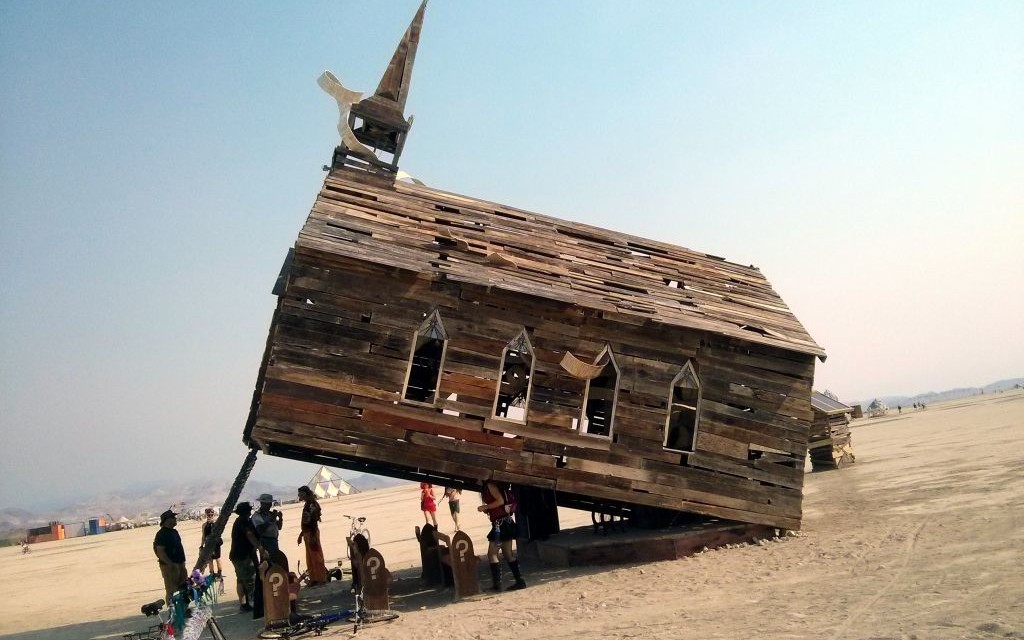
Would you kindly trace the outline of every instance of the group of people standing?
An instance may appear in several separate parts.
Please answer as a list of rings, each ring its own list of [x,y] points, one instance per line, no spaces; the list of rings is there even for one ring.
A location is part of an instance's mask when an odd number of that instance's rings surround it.
[[[435,498],[433,485],[428,483],[420,483],[420,508],[424,516],[426,523],[432,523],[435,529],[439,527],[436,516],[437,504]],[[459,520],[460,506],[460,501],[462,490],[457,488],[449,487],[443,489],[443,494],[442,501],[447,499],[449,508],[455,527],[456,532],[460,530]]]
[[[477,507],[477,511],[487,515],[491,524],[491,528],[487,535],[488,545],[487,553],[492,581],[491,591],[501,591],[501,556],[504,558],[514,578],[514,583],[507,589],[512,590],[526,588],[526,583],[522,576],[514,544],[518,536],[518,527],[515,519],[516,501],[510,488],[501,486],[493,481],[483,481],[480,485],[481,504]],[[438,526],[436,515],[437,507],[433,486],[428,483],[420,483],[420,507],[427,524],[432,524],[436,530]],[[461,489],[446,487],[442,500],[447,499],[456,531],[460,530],[459,520]]]
[[[231,544],[228,557],[235,571],[236,589],[242,611],[252,611],[257,605],[257,572],[261,562],[272,562],[280,550],[279,539],[283,523],[283,513],[273,508],[275,501],[271,494],[261,494],[258,499],[259,507],[254,513],[250,502],[239,502],[234,509],[236,516],[230,531]],[[160,515],[160,528],[154,539],[154,552],[157,557],[166,593],[166,602],[170,605],[172,595],[184,585],[188,578],[184,548],[176,528],[178,515],[170,509]],[[321,519],[321,508],[312,491],[306,485],[298,488],[298,499],[304,502],[297,544],[305,544],[308,575],[311,584],[327,583],[327,573],[320,538],[319,523]],[[212,545],[208,569],[221,578],[221,541],[212,537],[215,515],[212,509],[207,509],[207,520],[203,528],[203,546]]]
[[[273,562],[280,550],[279,539],[283,523],[283,513],[273,508],[275,500],[271,494],[261,494],[258,499],[259,507],[254,513],[250,502],[239,502],[234,509],[235,518],[230,531],[230,547],[228,557],[235,571],[236,587],[241,611],[246,612],[258,607],[258,568],[262,562]],[[501,556],[505,561],[515,579],[509,590],[526,587],[516,555],[514,542],[518,536],[518,529],[514,516],[516,501],[510,489],[486,480],[480,484],[481,503],[476,510],[487,515],[492,525],[487,537],[489,561],[493,591],[501,591]],[[185,553],[177,528],[177,514],[168,509],[160,515],[160,527],[154,539],[153,546],[163,580],[168,607],[174,594],[188,581]],[[307,573],[311,585],[327,583],[328,579],[320,534],[321,508],[312,489],[302,485],[297,492],[303,507],[297,544],[305,546]],[[221,540],[213,538],[215,513],[209,508],[203,530],[203,546],[212,545],[209,568],[217,577],[221,577]],[[437,503],[432,484],[421,483],[420,507],[426,522],[437,528]],[[444,491],[442,500],[447,500],[456,531],[460,530],[459,516],[462,489],[447,486]]]
[[[234,510],[238,516],[232,526],[229,558],[236,571],[236,585],[241,611],[251,611],[258,604],[256,600],[257,585],[256,576],[260,562],[274,562],[280,551],[279,537],[283,524],[283,514],[278,510],[273,509],[274,497],[269,494],[262,494],[259,498],[259,509],[250,515],[252,508],[248,502],[239,503]],[[305,544],[308,578],[311,586],[327,583],[327,575],[320,535],[321,508],[314,493],[306,486],[300,486],[297,491],[298,499],[304,503],[300,523],[300,532],[297,538],[297,545]]]

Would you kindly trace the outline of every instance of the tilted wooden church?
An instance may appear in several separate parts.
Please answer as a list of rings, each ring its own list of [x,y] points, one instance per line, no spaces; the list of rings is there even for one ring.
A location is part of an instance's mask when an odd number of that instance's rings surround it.
[[[625,511],[651,507],[790,529],[799,528],[815,359],[825,355],[758,269],[704,253],[434,189],[397,178],[398,159],[411,125],[403,113],[423,17],[421,6],[373,96],[361,101],[326,72],[320,84],[339,101],[342,143],[274,291],[279,295],[244,439],[269,454],[403,478],[455,485],[489,478],[545,492],[560,504]]]

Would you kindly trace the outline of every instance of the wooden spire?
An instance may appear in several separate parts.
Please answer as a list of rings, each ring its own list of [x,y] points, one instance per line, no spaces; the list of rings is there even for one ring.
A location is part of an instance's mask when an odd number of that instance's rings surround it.
[[[392,111],[392,116],[397,116],[397,120],[404,120],[404,110],[412,78],[412,72],[419,41],[427,0],[423,0],[419,8],[398,46],[373,96],[364,101],[374,103],[375,107]]]
[[[405,119],[404,109],[411,82],[411,76],[427,1],[423,1],[398,46],[374,94],[368,98],[355,102],[359,95],[346,90],[339,84],[335,86],[321,78],[321,85],[338,100],[343,119],[347,117],[348,124],[339,124],[343,144],[336,149],[333,166],[338,167],[345,165],[360,166],[359,162],[350,162],[355,155],[365,168],[374,172],[382,171],[394,175],[398,169],[398,161],[404,146],[405,138],[412,124],[412,118]],[[379,154],[391,154],[384,157]]]

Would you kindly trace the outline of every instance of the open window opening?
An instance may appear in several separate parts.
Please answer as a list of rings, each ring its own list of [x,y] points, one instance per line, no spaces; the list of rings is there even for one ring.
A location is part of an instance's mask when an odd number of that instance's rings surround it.
[[[601,366],[600,373],[589,379],[584,398],[584,409],[580,423],[580,432],[591,435],[611,438],[613,430],[614,414],[616,406],[618,393],[620,372],[610,347],[606,346],[594,362],[594,366]]]
[[[505,347],[502,356],[499,383],[493,410],[494,417],[525,423],[531,390],[531,383],[535,362],[535,355],[527,333],[524,329]]]
[[[694,451],[699,416],[700,396],[700,385],[692,361],[688,361],[673,380],[669,397],[669,412],[666,422],[664,447],[673,451],[688,452]]]
[[[403,395],[404,400],[435,405],[438,394],[438,384],[446,350],[448,337],[444,329],[439,313],[435,310],[419,328],[416,333]]]

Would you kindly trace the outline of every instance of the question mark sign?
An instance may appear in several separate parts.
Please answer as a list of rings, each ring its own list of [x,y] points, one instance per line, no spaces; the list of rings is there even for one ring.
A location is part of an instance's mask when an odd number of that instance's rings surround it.
[[[465,556],[468,550],[469,546],[469,542],[464,539],[457,541],[454,546],[459,555],[459,562],[465,562]]]
[[[284,583],[284,576],[280,573],[274,573],[269,577],[269,581],[271,584],[273,597],[278,597],[280,590]]]
[[[370,570],[371,576],[371,580],[377,580],[377,571],[381,565],[381,561],[378,557],[371,557],[366,560],[366,567]]]

